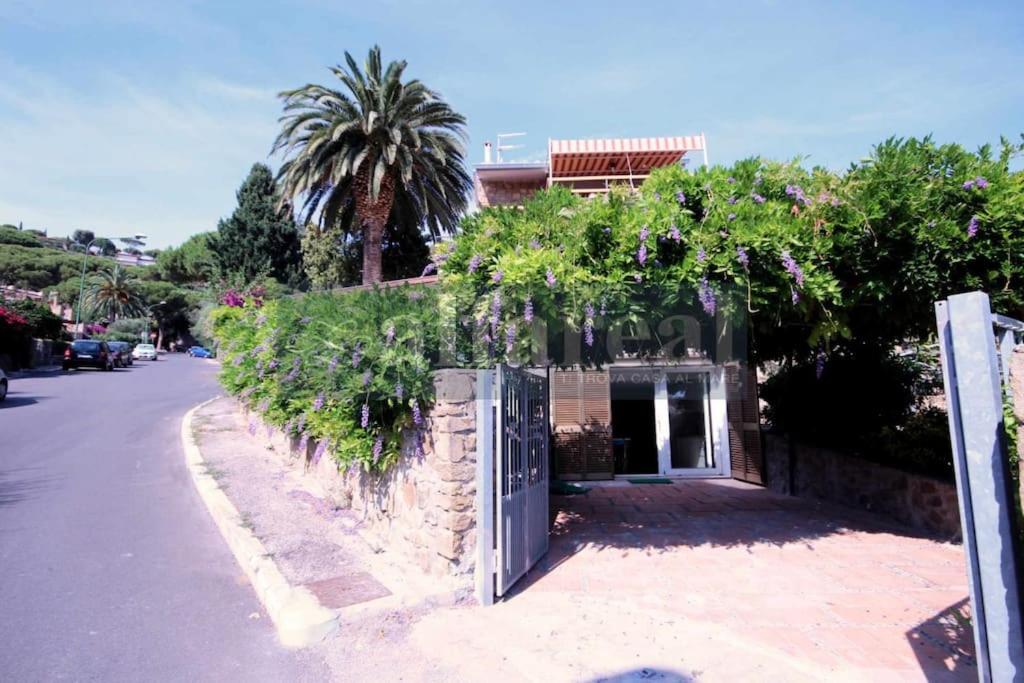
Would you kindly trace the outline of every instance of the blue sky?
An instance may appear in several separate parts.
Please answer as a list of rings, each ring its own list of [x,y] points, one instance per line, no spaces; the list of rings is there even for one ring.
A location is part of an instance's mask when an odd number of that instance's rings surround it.
[[[284,88],[331,79],[326,69],[349,50],[361,61],[370,45],[380,43],[386,58],[406,58],[410,73],[437,89],[469,119],[470,161],[480,162],[482,142],[501,132],[528,131],[520,158],[542,158],[548,137],[648,136],[707,133],[712,164],[759,154],[779,158],[807,157],[807,162],[842,169],[887,136],[927,135],[973,147],[1024,132],[1024,3],[868,2],[556,2],[474,3],[427,0],[360,2],[313,0],[286,3],[123,0],[97,1],[0,0],[0,222],[18,222],[60,235],[81,227],[112,236],[143,231],[157,247],[181,242],[192,233],[210,229],[233,209],[235,190],[254,161],[266,161],[280,108],[274,94]]]

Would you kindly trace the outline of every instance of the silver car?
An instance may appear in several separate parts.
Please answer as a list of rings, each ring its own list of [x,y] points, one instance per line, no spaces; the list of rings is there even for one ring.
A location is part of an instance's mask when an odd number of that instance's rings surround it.
[[[157,360],[157,352],[155,346],[152,344],[139,344],[134,347],[132,354],[133,358],[139,360],[150,360],[154,361]]]

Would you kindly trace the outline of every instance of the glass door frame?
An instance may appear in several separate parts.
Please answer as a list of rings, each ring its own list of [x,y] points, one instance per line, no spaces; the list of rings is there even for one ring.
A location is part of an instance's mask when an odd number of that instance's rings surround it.
[[[728,431],[726,409],[725,372],[722,366],[677,366],[661,368],[656,381],[654,403],[659,476],[688,477],[728,477],[731,472],[728,443]],[[704,410],[705,436],[705,452],[712,457],[712,467],[688,468],[673,468],[671,460],[671,433],[668,388],[668,375],[691,374],[704,374],[708,379]]]

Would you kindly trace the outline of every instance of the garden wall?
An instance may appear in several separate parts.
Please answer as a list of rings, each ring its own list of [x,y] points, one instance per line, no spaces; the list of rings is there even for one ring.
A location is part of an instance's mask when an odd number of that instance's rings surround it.
[[[780,435],[766,434],[765,462],[768,476],[767,486],[777,492],[833,502],[882,514],[907,525],[959,541],[961,533],[956,485],[920,475],[905,472],[868,461],[820,448],[798,444],[791,454],[789,441]],[[794,466],[790,472],[791,458]]]
[[[432,411],[425,416],[425,435],[422,452],[417,456],[415,440],[407,437],[400,462],[383,475],[369,474],[357,469],[339,470],[336,461],[326,456],[314,465],[309,459],[317,444],[310,442],[305,453],[297,452],[297,439],[287,439],[278,431],[268,438],[275,449],[304,459],[307,475],[315,478],[337,506],[353,510],[361,516],[363,536],[372,544],[414,564],[427,574],[457,590],[472,589],[476,542],[476,433],[475,370],[440,370],[435,373],[436,400]],[[257,438],[265,438],[266,432],[259,430]]]

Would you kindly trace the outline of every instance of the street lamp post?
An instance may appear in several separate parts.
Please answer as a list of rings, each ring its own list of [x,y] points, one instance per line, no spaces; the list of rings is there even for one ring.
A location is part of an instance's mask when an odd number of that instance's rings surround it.
[[[84,330],[80,329],[81,319],[81,312],[83,303],[84,291],[84,280],[86,271],[87,259],[91,248],[97,240],[102,238],[95,238],[86,245],[83,260],[80,282],[80,291],[76,309],[75,334],[79,337],[83,336]],[[139,233],[128,237],[112,238],[134,246],[139,246],[143,245],[147,235]]]

